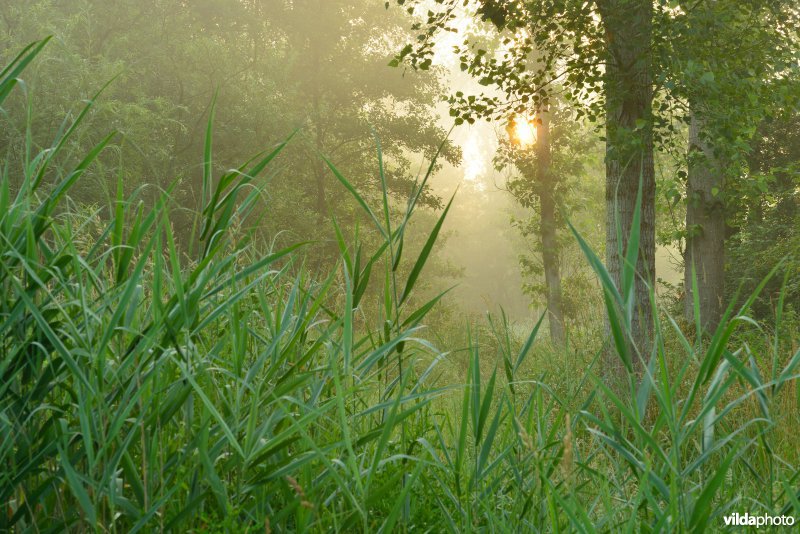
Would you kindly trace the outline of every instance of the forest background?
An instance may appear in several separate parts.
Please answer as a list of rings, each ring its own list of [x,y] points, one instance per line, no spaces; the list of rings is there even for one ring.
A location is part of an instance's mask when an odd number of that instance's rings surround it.
[[[123,517],[120,528],[177,527],[344,530],[447,525],[453,531],[485,528],[614,529],[632,524],[700,530],[741,503],[773,513],[798,513],[797,420],[800,313],[800,43],[797,7],[784,1],[554,2],[311,0],[96,1],[10,0],[0,5],[0,61],[3,65],[0,151],[3,155],[3,367],[2,493],[8,522],[23,530],[46,524],[88,530]],[[617,45],[612,28],[631,5],[649,6],[647,52],[653,113],[614,130],[610,51]],[[618,148],[637,144],[652,145],[652,190],[644,163],[627,185],[630,223],[614,228],[609,182]],[[738,481],[725,492],[715,471]],[[649,331],[637,323],[652,304]],[[769,483],[770,498],[759,499],[758,487]]]

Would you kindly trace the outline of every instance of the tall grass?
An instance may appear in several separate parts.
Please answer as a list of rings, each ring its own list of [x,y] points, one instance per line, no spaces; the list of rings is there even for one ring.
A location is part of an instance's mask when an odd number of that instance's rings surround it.
[[[556,354],[572,360],[567,377],[547,374],[549,353],[536,341],[541,320],[524,339],[516,339],[504,316],[470,328],[465,347],[435,347],[423,337],[425,318],[445,294],[421,302],[414,294],[450,205],[444,209],[418,255],[411,257],[404,246],[409,223],[433,169],[433,163],[397,216],[386,192],[379,142],[377,170],[384,187],[381,206],[372,208],[329,159],[324,161],[383,240],[374,251],[334,223],[341,263],[329,275],[315,280],[302,266],[302,244],[279,250],[266,248],[239,228],[258,206],[261,176],[287,143],[282,143],[240,167],[215,176],[212,160],[213,123],[210,117],[203,159],[202,203],[188,244],[177,245],[170,220],[175,208],[168,188],[151,208],[118,190],[107,209],[87,214],[64,203],[72,186],[113,139],[112,132],[75,166],[62,168],[63,149],[92,105],[91,100],[51,146],[36,152],[30,134],[19,169],[4,164],[0,194],[0,503],[0,529],[18,531],[412,531],[701,531],[722,528],[720,516],[731,511],[799,515],[797,450],[791,439],[800,422],[796,418],[799,351],[783,354],[780,300],[773,337],[763,343],[751,334],[735,347],[736,328],[753,326],[745,307],[730,310],[710,341],[687,338],[669,315],[655,313],[654,346],[642,378],[631,373],[623,390],[606,386],[596,352]],[[620,292],[612,283],[600,259],[575,235],[603,285],[616,350],[625,367],[631,371],[630,319],[634,256],[629,252]],[[0,74],[0,106],[46,42],[29,46]],[[437,370],[466,361],[464,383],[444,383]]]

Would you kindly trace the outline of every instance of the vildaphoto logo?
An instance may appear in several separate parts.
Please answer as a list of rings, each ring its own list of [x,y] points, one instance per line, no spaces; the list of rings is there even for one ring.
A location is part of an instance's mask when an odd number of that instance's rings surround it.
[[[742,514],[734,513],[723,517],[725,526],[754,526],[757,528],[764,526],[793,526],[795,523],[795,518],[792,516],[772,516],[767,514],[759,515],[751,515],[747,513]]]

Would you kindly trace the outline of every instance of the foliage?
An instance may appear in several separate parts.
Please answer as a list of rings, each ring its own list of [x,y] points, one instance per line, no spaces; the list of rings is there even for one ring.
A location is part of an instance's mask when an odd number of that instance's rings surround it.
[[[762,123],[754,140],[754,147],[748,158],[748,182],[752,185],[742,192],[742,210],[732,222],[733,230],[729,250],[729,298],[735,298],[735,291],[749,293],[755,286],[774,266],[779,265],[778,274],[769,282],[753,309],[761,319],[770,317],[774,312],[778,297],[784,290],[787,306],[796,312],[800,289],[799,267],[800,235],[797,230],[800,225],[800,170],[797,166],[800,159],[800,143],[798,139],[800,116],[794,111]],[[785,288],[781,286],[785,276]]]
[[[722,178],[714,198],[723,204],[731,225],[747,208],[746,193],[758,185],[751,182],[758,176],[747,172],[747,156],[761,142],[758,128],[761,123],[797,105],[798,62],[797,37],[792,31],[800,16],[792,2],[749,0],[733,2],[706,2],[689,5],[680,4],[660,21],[659,60],[663,71],[659,83],[663,93],[660,111],[664,113],[665,128],[672,131],[672,135],[663,137],[663,149],[676,155],[679,163],[664,181],[663,188],[675,202],[685,182],[688,153],[684,136],[679,134],[679,123],[688,123],[691,113],[702,118],[701,138],[713,149],[714,164]],[[681,228],[677,238],[684,239],[691,229]]]
[[[42,35],[55,35],[39,64],[34,64],[25,78],[34,98],[31,120],[34,147],[45,148],[59,131],[60,117],[102,84],[116,78],[85,120],[86,129],[69,140],[69,151],[78,158],[101,140],[100,132],[112,127],[120,132],[109,152],[103,153],[71,195],[86,204],[103,204],[115,195],[107,176],[122,176],[127,196],[143,185],[142,196],[150,207],[177,177],[172,196],[183,209],[173,215],[178,250],[185,250],[185,238],[191,235],[191,212],[202,208],[201,188],[202,170],[195,158],[203,149],[206,112],[216,93],[215,143],[216,171],[225,171],[222,162],[240,162],[298,131],[297,137],[268,171],[271,184],[257,210],[264,216],[254,219],[263,240],[284,243],[314,239],[321,243],[308,251],[313,268],[331,268],[336,259],[336,239],[329,223],[333,215],[349,234],[362,219],[348,205],[332,174],[318,157],[321,153],[340,161],[342,169],[373,202],[380,198],[380,182],[373,172],[374,148],[372,133],[393,141],[384,145],[388,186],[395,204],[402,204],[412,188],[416,160],[432,157],[447,133],[432,120],[440,89],[438,73],[405,76],[385,66],[409,21],[400,12],[388,17],[382,7],[369,0],[243,2],[239,0],[191,2],[77,0],[66,2],[15,0],[0,6],[0,59]],[[1,117],[0,150],[21,165],[27,109],[20,92],[7,117]],[[441,161],[457,162],[461,153],[449,143],[442,151]],[[441,207],[441,199],[428,190],[420,198],[426,206]],[[368,231],[362,237],[374,243],[379,238]]]

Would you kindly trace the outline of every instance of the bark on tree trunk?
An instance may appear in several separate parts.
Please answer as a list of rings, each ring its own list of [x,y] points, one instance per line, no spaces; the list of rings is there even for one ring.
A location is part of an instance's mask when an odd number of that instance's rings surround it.
[[[692,324],[695,320],[692,266],[696,275],[701,329],[714,332],[719,323],[723,310],[724,288],[724,255],[726,228],[724,206],[719,194],[724,185],[721,167],[707,141],[703,139],[704,121],[694,112],[690,120],[687,194],[685,268],[684,282],[685,288],[684,316]]]
[[[561,282],[556,235],[555,204],[555,183],[551,171],[551,154],[549,120],[546,114],[539,114],[539,120],[536,124],[536,180],[540,193],[541,210],[540,231],[543,264],[547,296],[548,320],[551,340],[555,345],[562,346],[565,340],[561,290]]]
[[[634,369],[641,373],[644,360],[649,356],[652,336],[652,316],[649,291],[653,288],[655,269],[655,185],[652,128],[652,97],[651,47],[653,6],[650,0],[607,0],[598,2],[606,34],[608,59],[604,84],[606,103],[606,263],[615,285],[619,288],[623,261],[617,251],[625,252],[629,238],[639,185],[641,180],[642,192],[639,253],[637,259],[634,306],[631,329],[632,357]],[[618,376],[623,375],[624,367],[618,355],[607,351],[606,369]],[[621,244],[618,238],[618,226],[620,230]]]

